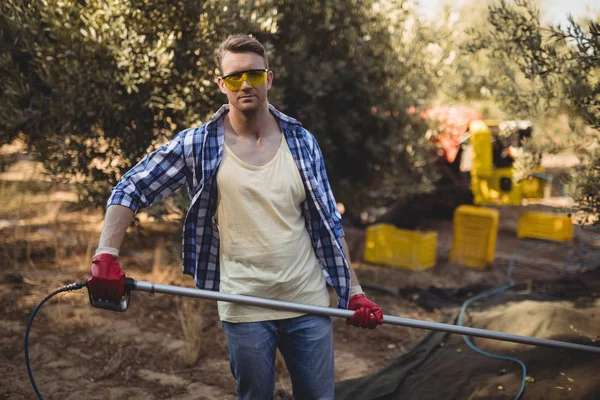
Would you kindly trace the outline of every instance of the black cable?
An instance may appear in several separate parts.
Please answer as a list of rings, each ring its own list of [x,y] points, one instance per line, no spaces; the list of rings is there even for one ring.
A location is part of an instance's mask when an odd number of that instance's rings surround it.
[[[47,296],[36,306],[31,315],[28,322],[25,335],[24,348],[26,364],[29,377],[31,383],[34,389],[39,400],[44,400],[36,385],[31,368],[29,358],[29,352],[28,348],[29,336],[30,329],[34,318],[36,314],[43,304],[52,297],[59,293],[69,291],[78,290],[83,288],[87,286],[87,282],[80,282],[76,283],[73,283],[58,289],[53,292]]]

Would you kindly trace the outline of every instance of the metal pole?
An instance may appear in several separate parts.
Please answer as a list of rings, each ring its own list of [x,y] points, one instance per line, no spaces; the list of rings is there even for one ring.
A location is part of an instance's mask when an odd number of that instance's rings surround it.
[[[297,312],[344,318],[348,318],[353,315],[353,311],[335,308],[315,306],[255,297],[229,294],[213,291],[159,284],[145,281],[138,281],[131,279],[127,279],[130,290],[137,290],[153,294],[158,293],[223,301],[273,309],[278,309]],[[582,351],[600,354],[600,347],[572,343],[554,340],[531,337],[475,328],[465,327],[448,324],[424,321],[384,315],[384,323],[394,325],[452,333],[531,345]]]

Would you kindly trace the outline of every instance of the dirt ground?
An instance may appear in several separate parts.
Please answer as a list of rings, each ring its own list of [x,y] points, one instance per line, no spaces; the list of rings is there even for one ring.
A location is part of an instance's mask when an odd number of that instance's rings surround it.
[[[90,307],[86,289],[57,295],[46,303],[36,317],[31,332],[29,350],[33,374],[45,399],[235,399],[235,382],[230,373],[225,338],[219,322],[215,302],[162,295],[151,296],[134,292],[129,311],[116,313]],[[75,196],[68,186],[52,185],[38,166],[22,154],[16,163],[0,175],[0,383],[0,399],[29,399],[34,397],[25,366],[23,344],[26,325],[32,310],[48,293],[66,284],[88,279],[90,260],[102,226],[101,212],[77,208]],[[444,313],[419,301],[418,292],[429,288],[458,289],[474,285],[495,286],[505,283],[508,264],[524,242],[515,236],[517,219],[522,207],[502,207],[495,262],[483,271],[450,264],[448,260],[452,239],[452,221],[424,221],[421,228],[438,231],[438,263],[428,271],[416,272],[361,262],[364,230],[346,227],[346,234],[357,274],[369,297],[380,305],[385,314],[430,321],[442,321]],[[346,326],[344,320],[334,319],[336,378],[339,382],[375,373],[406,353],[428,333],[423,330],[384,325],[371,332]],[[120,261],[128,276],[141,280],[193,287],[192,279],[181,274],[179,249],[180,225],[176,218],[158,222],[141,215],[141,230],[129,229]],[[512,277],[519,283],[562,279],[565,262],[573,247],[542,242],[519,258]],[[276,398],[291,398],[291,384],[283,361],[278,354],[276,373]],[[544,204],[529,204],[527,209],[551,209],[569,204],[566,199],[555,199]],[[590,340],[598,340],[599,331],[585,332],[581,334]],[[597,301],[585,311],[598,313]],[[490,322],[489,329],[501,329]],[[516,334],[536,334],[527,330]]]

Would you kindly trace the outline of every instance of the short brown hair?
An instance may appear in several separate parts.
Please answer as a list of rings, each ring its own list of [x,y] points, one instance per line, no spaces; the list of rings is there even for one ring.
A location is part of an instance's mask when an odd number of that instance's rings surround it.
[[[265,61],[266,68],[268,68],[268,59],[266,51],[262,44],[257,39],[244,34],[234,34],[228,36],[221,44],[219,47],[216,59],[221,74],[223,73],[221,64],[226,51],[227,52],[240,53],[251,52],[260,55]]]

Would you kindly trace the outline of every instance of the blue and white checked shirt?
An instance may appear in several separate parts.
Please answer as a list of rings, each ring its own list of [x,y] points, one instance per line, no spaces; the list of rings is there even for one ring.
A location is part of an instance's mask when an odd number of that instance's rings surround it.
[[[223,157],[224,145],[224,117],[229,111],[229,105],[224,105],[207,123],[197,128],[191,128],[181,132],[167,144],[146,156],[135,166],[124,175],[113,189],[106,206],[121,205],[129,208],[136,212],[141,208],[149,207],[166,197],[185,182],[191,197],[191,203],[184,222],[183,239],[183,273],[192,276],[198,288],[218,291],[220,282],[219,259],[219,233],[215,218],[218,195],[216,179],[217,171]],[[298,168],[308,195],[302,206],[305,223],[327,284],[334,288],[339,297],[338,308],[347,308],[350,284],[350,274],[349,265],[340,240],[344,235],[341,225],[341,218],[327,177],[322,154],[315,137],[296,120],[280,112],[269,104],[269,111],[278,121]]]

